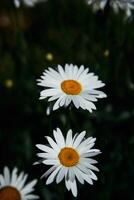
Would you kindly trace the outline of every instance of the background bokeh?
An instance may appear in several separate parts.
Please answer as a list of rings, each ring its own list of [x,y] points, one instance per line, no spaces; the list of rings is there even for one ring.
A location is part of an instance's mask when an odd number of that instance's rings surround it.
[[[35,193],[39,194],[41,200],[60,200],[75,199],[70,192],[67,192],[63,182],[58,185],[54,183],[49,186],[45,186],[45,179],[40,180],[40,177],[48,168],[43,165],[33,166],[32,164],[37,160],[36,153],[39,152],[36,148],[34,144],[47,142],[44,137],[46,135],[52,135],[52,130],[59,126],[65,134],[70,127],[75,132],[87,131],[87,136],[97,137],[96,147],[102,151],[102,154],[96,157],[100,171],[97,175],[99,180],[92,186],[86,184],[82,185],[78,184],[78,199],[107,200],[119,199],[124,198],[128,200],[133,200],[134,160],[134,20],[124,20],[124,13],[115,14],[110,8],[94,13],[84,0],[50,0],[37,4],[33,7],[27,7],[22,4],[20,8],[16,8],[11,0],[0,1],[0,116],[0,174],[6,164],[10,169],[17,165],[20,171],[24,170],[29,173],[31,179],[38,178],[39,180]],[[83,64],[98,75],[106,84],[103,90],[108,96],[108,98],[97,101],[97,110],[91,114],[88,111],[78,110],[74,108],[62,108],[48,116],[46,115],[46,111],[48,104],[46,100],[38,101],[41,88],[36,86],[36,80],[42,73],[45,68],[50,67],[56,68],[58,63],[64,66],[65,62],[79,65]]]

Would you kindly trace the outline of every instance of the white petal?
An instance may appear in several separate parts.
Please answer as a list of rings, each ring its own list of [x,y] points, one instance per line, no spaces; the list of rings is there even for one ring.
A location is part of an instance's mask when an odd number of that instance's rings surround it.
[[[81,157],[80,160],[81,163],[89,162],[90,164],[94,164],[99,163],[95,160],[90,158],[85,158]]]
[[[97,155],[101,153],[100,150],[96,149],[92,149],[87,151],[84,150],[86,149],[82,149],[81,152],[81,156],[84,157],[92,157]]]
[[[84,79],[86,78],[84,77],[86,77],[89,70],[89,68],[88,68],[84,69],[84,70],[79,76],[78,80],[81,81]]]
[[[61,77],[59,73],[51,68],[48,69],[50,70],[45,70],[44,74],[43,72],[44,78],[44,79],[48,78],[49,79],[61,81]],[[53,71],[52,72],[52,70],[53,70]]]
[[[73,182],[75,179],[75,174],[72,168],[70,167],[68,171],[68,177],[71,182]]]
[[[84,153],[80,156],[85,157],[93,157],[101,153],[102,152],[92,152],[90,153]]]
[[[71,190],[74,197],[78,196],[77,195],[77,187],[75,179],[72,183],[70,180],[71,188]]]
[[[47,152],[48,153],[52,153],[53,155],[54,151],[52,148],[51,148],[45,145],[39,144],[37,144],[36,147],[43,151]]]
[[[73,169],[76,177],[77,177],[78,181],[82,184],[84,184],[84,180],[81,172],[78,168],[74,167]]]
[[[79,151],[81,155],[82,157],[83,155],[81,154],[86,153],[88,153],[90,150],[95,144],[96,143],[90,143],[92,144],[88,144],[84,146],[83,145],[80,149],[79,147]],[[90,157],[90,152],[89,155]]]
[[[98,180],[97,176],[95,174],[91,169],[90,172],[90,177],[94,180]]]
[[[85,139],[77,148],[78,151],[82,150],[83,149],[84,149],[91,144],[93,144],[96,140],[96,138],[88,137],[90,138]]]
[[[52,72],[50,73],[54,75],[57,80],[58,77],[58,80],[62,80],[62,78],[59,73],[55,70],[51,68],[49,68],[49,71]]]
[[[0,176],[0,186],[5,186],[6,185],[4,177],[1,175]]]
[[[54,179],[61,168],[61,166],[58,166],[51,174],[48,178],[46,182],[46,184],[49,184],[53,182],[54,180]]]
[[[78,165],[77,167],[80,171],[88,176],[94,180],[97,180],[97,176],[93,173],[93,171],[88,168],[87,169],[84,165],[80,164],[82,165]],[[83,178],[84,178],[84,177],[83,176]]]
[[[83,177],[86,182],[92,185],[93,185],[93,182],[91,178],[89,178],[91,177],[83,173]]]
[[[71,187],[70,181],[66,180],[65,179],[65,184],[68,191],[72,188]]]
[[[37,180],[34,180],[32,181],[24,187],[21,191],[21,193],[24,194],[22,195],[27,194],[33,191],[33,188],[37,182]]]
[[[58,145],[58,146],[62,148],[63,147],[65,147],[65,140],[61,131],[58,127],[56,132],[54,129],[53,134],[55,139]]]
[[[107,96],[104,92],[95,90],[91,90],[90,93],[92,95],[94,95],[98,98],[106,98]]]
[[[71,102],[71,97],[70,96],[66,96],[66,98],[65,105],[68,106]]]
[[[67,172],[67,168],[62,167],[59,172],[56,178],[56,182],[57,184],[61,182],[65,176]]]
[[[20,190],[23,188],[26,181],[28,177],[28,175],[26,173],[25,175],[22,180],[21,178],[19,183],[17,183],[17,188]]]
[[[23,179],[24,177],[24,172],[21,172],[18,176],[16,182],[17,188],[18,186]]]
[[[47,97],[54,96],[55,95],[59,95],[61,93],[59,89],[46,89],[42,91],[40,95],[40,96]]]
[[[73,76],[75,80],[76,78],[77,80],[76,76],[78,72],[78,67],[75,65],[74,65],[72,78]]]
[[[29,194],[25,196],[26,200],[28,200],[39,199],[39,196],[31,194]],[[22,200],[23,200],[23,199],[22,198]]]
[[[79,95],[82,95],[80,96],[89,101],[91,101],[96,102],[97,100],[97,98],[92,95],[89,94],[85,92],[83,92]]]
[[[61,93],[58,94],[53,96],[48,99],[48,101],[53,101],[60,98],[61,94]]]
[[[47,158],[48,159],[54,159],[55,157],[55,160],[57,156],[53,153],[54,154],[50,153],[37,153],[37,156],[45,159]]]
[[[8,167],[5,167],[4,170],[4,177],[6,185],[9,185],[10,183],[10,173]]]
[[[100,8],[103,9],[104,9],[105,5],[106,7],[107,0],[104,0],[100,2]]]
[[[68,190],[71,190],[74,197],[78,196],[77,195],[77,187],[75,179],[74,182],[69,181],[71,180],[67,180],[66,179],[65,184]]]
[[[77,165],[77,167],[78,169],[86,174],[89,174],[89,169],[80,163]]]
[[[55,159],[52,160],[48,159],[46,160],[44,160],[41,162],[47,165],[58,165],[59,163],[59,161]]]
[[[17,170],[18,172],[17,168],[14,168],[12,172],[11,179],[11,184],[12,186],[16,186],[17,174]]]
[[[72,79],[72,65],[65,64],[65,72],[68,79]]]
[[[73,96],[72,99],[73,102],[75,107],[78,109],[80,106],[79,98],[77,96]]]
[[[46,137],[49,143],[54,150],[59,151],[59,147],[54,141],[51,137],[47,136]]]
[[[66,145],[67,147],[72,146],[73,141],[72,136],[72,130],[70,129],[67,134],[66,139]]]
[[[84,109],[86,109],[90,112],[92,112],[92,109],[96,110],[94,109],[96,109],[95,105],[91,102],[85,99],[81,96],[79,96],[80,107]]]
[[[61,65],[58,65],[58,70],[60,74],[63,79],[66,79],[66,75]]]
[[[41,177],[41,178],[46,177],[54,171],[57,167],[58,166],[52,166],[51,168],[44,173]]]
[[[82,65],[81,65],[76,76],[77,81],[79,78],[79,77],[84,70],[84,66]]]
[[[85,136],[86,132],[87,131],[85,131],[81,132],[78,136],[78,138],[77,136],[74,142],[73,145],[74,148],[78,148],[77,147],[81,142]]]
[[[99,171],[99,169],[93,165],[89,164],[87,165],[91,170],[98,171]]]
[[[18,0],[14,0],[14,3],[17,8],[20,7],[20,1]]]
[[[53,110],[57,110],[60,106],[60,101],[63,100],[61,99],[65,97],[61,96],[60,97],[55,103],[53,107]]]
[[[62,98],[59,104],[60,104],[60,108],[61,107],[64,105],[65,105],[66,100],[66,96],[64,96],[66,95],[62,96]]]

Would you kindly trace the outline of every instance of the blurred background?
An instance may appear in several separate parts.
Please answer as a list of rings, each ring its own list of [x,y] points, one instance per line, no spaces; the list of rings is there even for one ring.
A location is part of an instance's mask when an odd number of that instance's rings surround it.
[[[41,200],[60,200],[75,199],[70,192],[67,192],[63,182],[59,184],[54,183],[48,186],[45,185],[45,179],[40,180],[40,177],[48,168],[43,165],[33,166],[32,164],[39,159],[36,155],[39,151],[36,149],[35,144],[47,142],[44,137],[46,135],[52,135],[52,130],[59,126],[65,135],[69,128],[73,129],[74,133],[86,130],[88,136],[97,137],[96,147],[103,153],[95,158],[100,162],[97,165],[101,171],[97,173],[98,181],[92,186],[86,184],[82,185],[78,184],[78,199],[109,200],[125,198],[128,200],[133,200],[134,160],[134,20],[124,20],[124,13],[115,14],[109,7],[103,11],[93,12],[91,7],[87,5],[86,0],[49,0],[38,3],[31,7],[21,3],[19,7],[15,6],[14,1],[8,0],[4,0],[0,2],[0,113],[1,117],[0,122],[0,174],[6,164],[10,169],[17,165],[20,171],[24,170],[29,173],[31,179],[38,178],[39,180],[35,193],[39,195]],[[98,110],[90,114],[88,111],[78,110],[73,107],[69,109],[62,108],[54,112],[47,116],[46,111],[48,104],[46,100],[39,101],[39,95],[42,88],[36,86],[36,79],[39,78],[45,68],[52,67],[56,69],[58,64],[64,66],[65,62],[79,65],[83,64],[91,69],[90,71],[95,72],[106,85],[102,90],[107,94],[108,98],[99,100],[96,105]]]

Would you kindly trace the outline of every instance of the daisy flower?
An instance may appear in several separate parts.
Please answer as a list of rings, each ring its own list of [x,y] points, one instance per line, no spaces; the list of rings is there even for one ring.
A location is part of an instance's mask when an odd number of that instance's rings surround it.
[[[94,73],[89,73],[89,69],[88,68],[84,68],[83,64],[79,69],[78,66],[71,64],[65,64],[65,69],[60,65],[58,65],[58,67],[57,71],[49,67],[47,71],[46,69],[40,79],[37,80],[39,85],[44,87],[43,91],[41,91],[40,95],[40,99],[43,99],[48,98],[48,101],[52,101],[56,100],[56,101],[53,107],[53,111],[63,106],[67,106],[72,102],[77,109],[81,108],[90,112],[92,112],[93,109],[97,109],[96,108],[93,102],[97,102],[97,98],[102,98],[106,97],[106,94],[96,89],[103,87],[105,84],[101,82],[103,81],[98,80],[98,76],[95,76]]]
[[[60,129],[56,128],[58,129],[53,131],[54,138],[55,140],[48,136],[46,136],[47,140],[48,140],[49,146],[40,144],[35,145],[43,152],[37,154],[37,156],[41,158],[42,160],[38,162],[35,163],[37,164],[42,163],[46,165],[50,165],[51,167],[42,177],[46,176],[47,177],[48,176],[46,183],[47,184],[48,184],[52,183],[55,179],[57,184],[63,180],[64,179],[65,179],[65,183],[67,190],[71,190],[73,195],[76,197],[77,195],[77,189],[76,180],[77,180],[82,184],[84,184],[84,181],[92,185],[93,184],[93,180],[97,180],[97,177],[93,171],[99,171],[98,168],[93,165],[94,164],[98,162],[91,157],[95,156],[100,153],[100,150],[96,149],[90,149],[94,146],[96,138],[90,137],[86,139],[84,138],[86,134],[86,131],[84,131],[79,134],[76,133],[73,138],[72,134],[72,130],[70,129],[67,133],[66,139],[64,139],[63,135]]]
[[[120,10],[118,9],[120,9],[124,10],[127,17],[130,17],[132,13],[132,9],[134,9],[134,0],[112,0],[111,3],[111,5],[116,13]]]
[[[131,12],[133,8],[134,10],[134,0],[88,0],[88,4],[93,6],[93,9],[96,10],[101,9],[105,9],[103,8],[107,5],[105,4],[108,4],[113,8],[116,13],[120,10],[118,9],[121,9],[125,11],[127,17],[130,17],[131,16]]]
[[[45,0],[22,0],[23,3],[28,6],[32,7],[33,6],[37,3],[41,2],[42,1],[47,1]],[[14,0],[14,3],[16,7],[20,7],[21,1],[21,0]]]
[[[98,11],[96,10],[102,9],[102,11],[105,7],[108,1],[109,0],[87,0],[88,5],[92,5],[94,11]]]
[[[30,193],[34,191],[34,187],[37,181],[35,180],[31,181],[30,183],[26,184],[25,183],[27,179],[28,175],[21,172],[21,173],[17,175],[18,171],[17,168],[14,168],[11,174],[8,168],[9,167],[5,167],[3,172],[3,176],[1,173],[0,176],[0,199],[3,200],[29,200],[38,199],[38,196],[32,194]]]

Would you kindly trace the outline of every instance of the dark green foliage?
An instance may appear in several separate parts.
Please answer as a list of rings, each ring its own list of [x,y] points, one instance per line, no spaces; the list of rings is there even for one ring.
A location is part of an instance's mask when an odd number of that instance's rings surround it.
[[[1,116],[0,125],[0,174],[5,164],[11,168],[18,166],[20,170],[24,170],[30,173],[31,178],[40,178],[47,168],[43,165],[37,166],[32,166],[33,162],[37,161],[36,153],[39,152],[34,145],[38,143],[46,143],[44,135],[52,135],[52,130],[58,126],[65,134],[71,127],[76,132],[80,132],[85,129],[88,134],[97,137],[96,147],[102,151],[102,154],[96,158],[99,162],[98,166],[100,170],[98,174],[98,181],[92,186],[86,184],[83,186],[78,184],[78,199],[106,200],[119,199],[124,198],[128,200],[133,200],[134,160],[134,60],[134,21],[125,21],[123,13],[115,14],[109,9],[103,12],[93,13],[91,8],[87,6],[84,0],[49,0],[45,3],[41,3],[32,8],[23,7],[16,9],[11,1],[4,1],[4,3],[0,3],[0,19],[3,15],[9,18],[9,23],[3,26],[0,21],[0,112]],[[97,104],[97,110],[91,114],[86,111],[81,110],[77,110],[73,107],[67,109],[63,108],[51,113],[51,115],[46,116],[47,101],[38,101],[40,88],[36,86],[36,80],[42,73],[44,69],[50,66],[56,68],[58,64],[64,65],[66,63],[71,63],[79,65],[83,64],[98,75],[106,84],[103,90],[108,95],[107,99],[100,100]],[[71,194],[67,192],[63,183],[58,185],[54,183],[50,186],[45,186],[45,179],[39,181],[36,193],[39,194],[42,200],[74,199]],[[53,60],[48,60],[45,55],[50,52],[53,56]]]

